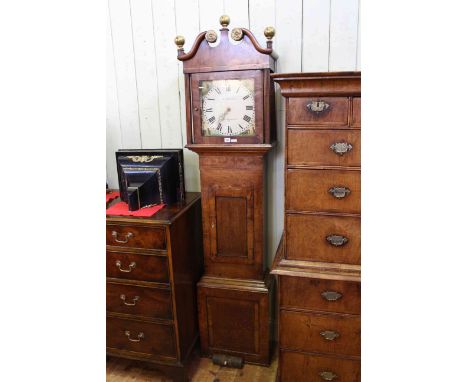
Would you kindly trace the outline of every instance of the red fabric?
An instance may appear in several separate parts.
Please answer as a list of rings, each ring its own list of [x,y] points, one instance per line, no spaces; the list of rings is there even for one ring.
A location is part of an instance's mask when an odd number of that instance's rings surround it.
[[[115,199],[120,196],[119,192],[115,191],[113,192],[106,193],[106,204],[111,201]]]
[[[127,216],[148,217],[152,216],[157,212],[162,209],[165,205],[161,204],[150,207],[142,208],[138,210],[134,211],[128,211],[128,204],[124,202],[119,202],[109,207],[106,211],[106,215],[116,215]]]

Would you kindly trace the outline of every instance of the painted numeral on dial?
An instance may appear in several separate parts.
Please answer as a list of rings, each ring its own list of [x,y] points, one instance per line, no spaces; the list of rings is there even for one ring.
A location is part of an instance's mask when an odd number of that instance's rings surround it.
[[[213,116],[207,120],[211,123],[213,123],[215,121],[215,117]]]
[[[245,114],[243,118],[246,122],[250,122],[251,121],[251,117],[250,117],[246,115]]]
[[[247,105],[246,108],[246,110],[253,110],[253,106],[251,105]]]

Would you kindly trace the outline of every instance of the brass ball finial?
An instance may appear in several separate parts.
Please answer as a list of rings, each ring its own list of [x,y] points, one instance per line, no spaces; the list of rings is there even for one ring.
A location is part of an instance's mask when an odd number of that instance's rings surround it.
[[[275,28],[270,26],[268,27],[266,27],[264,31],[264,34],[267,39],[267,40],[271,40],[275,35]]]
[[[179,49],[183,49],[183,47],[185,43],[185,38],[183,36],[179,35],[175,37],[174,41],[178,48]]]
[[[223,28],[225,28],[229,25],[230,21],[230,17],[227,15],[222,15],[219,20],[220,23]]]

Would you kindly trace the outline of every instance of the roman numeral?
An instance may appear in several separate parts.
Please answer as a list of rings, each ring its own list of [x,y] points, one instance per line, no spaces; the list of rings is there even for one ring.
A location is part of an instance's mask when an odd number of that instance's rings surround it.
[[[205,109],[205,112],[211,112],[214,110],[211,108],[207,108],[209,109]]]
[[[238,125],[241,129],[242,131],[245,130],[245,127],[241,126],[243,125],[238,124]]]
[[[232,130],[230,126],[227,126],[227,128],[228,134],[232,134]]]
[[[253,106],[252,105],[248,105],[247,107],[246,105],[246,110],[253,110]]]
[[[221,131],[222,130],[222,126],[221,123],[219,123],[216,129],[216,130]]]
[[[250,117],[246,115],[245,114],[243,118],[246,122],[250,122],[251,121],[251,117]]]
[[[221,92],[218,88],[214,88],[215,91],[219,94],[221,94]]]
[[[247,100],[245,99],[249,98],[250,95],[247,95],[243,97],[243,100]]]
[[[213,123],[215,121],[215,117],[213,116],[207,120],[211,123]]]
[[[214,99],[212,98],[207,98],[207,100],[211,100],[214,101]]]

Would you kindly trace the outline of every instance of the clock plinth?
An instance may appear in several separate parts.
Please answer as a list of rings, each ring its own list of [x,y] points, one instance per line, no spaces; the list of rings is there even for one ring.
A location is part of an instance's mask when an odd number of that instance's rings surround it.
[[[203,234],[205,273],[198,285],[198,308],[202,353],[207,356],[218,354],[240,357],[245,362],[266,365],[270,363],[271,320],[273,289],[273,281],[265,265],[265,248],[266,234],[265,213],[266,183],[265,174],[267,154],[275,144],[276,134],[273,83],[269,75],[274,71],[276,57],[272,50],[270,41],[266,48],[262,48],[248,29],[234,28],[233,35],[234,42],[230,41],[227,25],[223,25],[218,37],[214,31],[202,32],[195,41],[190,53],[183,52],[182,36],[175,39],[179,49],[177,58],[184,62],[185,84],[186,88],[187,148],[199,154],[201,183]],[[213,44],[219,38],[219,43]]]
[[[273,306],[274,288],[274,279],[267,271],[263,280],[251,280],[220,278],[205,275],[198,284],[198,297],[199,323],[201,342],[201,351],[203,356],[212,356],[216,354],[224,354],[242,358],[244,362],[268,366],[270,362],[272,325],[271,314]]]

